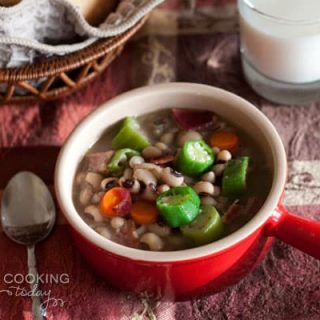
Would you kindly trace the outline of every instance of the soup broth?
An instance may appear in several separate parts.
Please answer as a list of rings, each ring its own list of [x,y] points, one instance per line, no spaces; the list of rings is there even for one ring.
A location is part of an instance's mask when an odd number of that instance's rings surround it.
[[[79,165],[78,171],[74,181],[73,198],[76,209],[87,224],[104,237],[123,245],[139,249],[157,251],[166,251],[181,250],[213,242],[237,230],[251,219],[260,208],[268,195],[272,181],[272,174],[265,155],[259,145],[242,130],[226,122],[211,112],[177,109],[160,111],[133,118],[128,118],[108,128],[100,138],[88,151]]]

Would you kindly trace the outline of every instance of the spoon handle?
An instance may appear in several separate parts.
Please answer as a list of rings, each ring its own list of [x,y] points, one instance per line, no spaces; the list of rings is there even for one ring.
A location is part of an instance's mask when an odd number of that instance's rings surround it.
[[[32,295],[32,308],[33,320],[42,320],[46,319],[45,315],[46,311],[41,302],[40,295],[41,297],[41,292],[39,286],[39,279],[37,270],[36,266],[35,247],[34,245],[27,247],[28,259],[28,274],[30,274],[30,278],[32,279],[31,285]]]

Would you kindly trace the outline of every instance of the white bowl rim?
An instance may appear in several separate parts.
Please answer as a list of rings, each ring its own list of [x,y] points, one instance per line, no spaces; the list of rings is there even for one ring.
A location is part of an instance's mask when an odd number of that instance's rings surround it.
[[[108,101],[84,118],[76,127],[67,139],[59,154],[55,171],[55,190],[58,202],[63,213],[69,224],[79,233],[90,242],[98,247],[116,255],[135,260],[162,263],[184,261],[202,258],[219,253],[235,245],[248,237],[265,224],[269,217],[273,214],[277,208],[283,192],[286,180],[287,164],[285,151],[281,139],[276,130],[268,118],[251,103],[236,95],[219,88],[201,84],[177,82],[153,85],[132,90],[122,94]],[[70,146],[77,140],[85,126],[108,109],[108,112],[112,112],[112,108],[116,108],[118,103],[124,100],[128,100],[138,95],[162,93],[164,94],[169,91],[180,92],[194,92],[194,94],[205,94],[210,96],[217,95],[223,100],[227,99],[231,103],[235,103],[243,108],[246,113],[251,113],[263,128],[271,142],[274,167],[274,178],[270,192],[263,206],[253,218],[245,225],[235,232],[217,241],[207,245],[185,250],[160,252],[155,252],[136,249],[124,246],[116,243],[103,237],[86,224],[74,207],[69,205],[66,200],[67,196],[63,193],[64,178],[62,174],[62,169],[66,160]]]

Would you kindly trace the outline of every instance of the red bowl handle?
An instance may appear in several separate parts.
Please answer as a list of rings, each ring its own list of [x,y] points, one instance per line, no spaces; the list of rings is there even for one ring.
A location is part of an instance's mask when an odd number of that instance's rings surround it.
[[[320,222],[309,220],[288,212],[281,204],[271,218],[265,229],[266,235],[275,237],[316,258],[320,260]]]

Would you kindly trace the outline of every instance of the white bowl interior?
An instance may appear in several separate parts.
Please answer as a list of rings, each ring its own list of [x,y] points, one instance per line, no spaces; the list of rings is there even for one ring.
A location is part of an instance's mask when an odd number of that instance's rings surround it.
[[[261,112],[248,102],[226,91],[208,86],[198,84],[176,83],[171,83],[137,89],[122,95],[108,102],[92,113],[81,122],[69,137],[60,153],[56,169],[55,181],[57,197],[61,207],[69,223],[82,235],[98,246],[116,254],[138,260],[153,261],[178,261],[202,257],[223,250],[248,236],[265,222],[277,206],[283,190],[286,178],[286,156],[281,140],[271,123]],[[271,190],[262,208],[247,224],[232,234],[216,242],[200,247],[186,250],[170,252],[151,252],[125,247],[102,237],[84,222],[76,210],[72,200],[72,194],[73,180],[79,163],[86,152],[100,137],[107,127],[129,115],[138,115],[171,107],[194,108],[211,110],[242,129],[257,141],[268,158],[273,171],[274,176]]]

